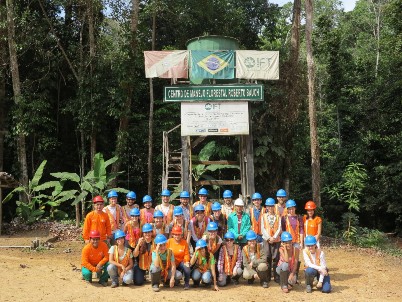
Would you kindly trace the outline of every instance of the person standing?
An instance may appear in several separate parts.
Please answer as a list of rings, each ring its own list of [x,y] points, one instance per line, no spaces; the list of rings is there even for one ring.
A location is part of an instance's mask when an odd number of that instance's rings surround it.
[[[190,199],[190,195],[188,191],[182,191],[180,194],[180,203],[179,208],[180,206],[183,210],[184,219],[188,222],[190,222],[190,221],[194,216],[193,205],[192,207],[189,203]]]
[[[152,197],[149,195],[145,195],[142,201],[144,206],[145,207],[140,210],[140,221],[141,225],[143,225],[147,223],[153,223],[154,219],[153,218],[154,210],[152,207]]]
[[[232,200],[233,195],[231,191],[230,190],[226,190],[223,192],[223,196],[224,202],[222,206],[222,213],[227,221],[229,216],[233,211],[234,213],[234,209],[233,198]]]
[[[113,245],[115,244],[114,239],[114,233],[118,230],[120,230],[122,225],[123,219],[123,214],[122,207],[117,203],[118,199],[118,195],[116,191],[112,190],[108,193],[108,197],[109,205],[103,208],[103,212],[105,212],[108,216],[110,222],[112,235],[111,238],[111,244]]]
[[[141,235],[141,227],[139,219],[140,215],[140,210],[137,208],[133,208],[130,212],[130,217],[131,219],[127,222],[126,223],[124,227],[124,232],[126,233],[127,245],[132,251],[135,248]]]
[[[230,214],[228,220],[228,230],[234,234],[235,238],[235,243],[243,247],[247,242],[245,235],[249,231],[251,226],[250,217],[247,213],[243,212],[244,208],[244,201],[239,198],[234,201],[235,210],[236,211]]]
[[[99,231],[100,235],[100,240],[105,242],[109,245],[111,234],[111,228],[110,221],[106,213],[103,212],[104,201],[102,196],[95,196],[93,199],[94,210],[87,214],[84,222],[83,231],[82,235],[85,243],[89,243],[90,239],[90,233],[93,229]]]
[[[197,205],[203,205],[205,209],[205,214],[208,218],[212,213],[212,208],[211,210],[212,203],[207,200],[208,194],[208,190],[204,188],[201,188],[198,193],[199,199],[199,201],[195,202],[193,205],[194,209]]]
[[[221,211],[222,208],[220,203],[218,202],[214,202],[216,203],[213,203],[211,208],[213,213],[210,217],[210,221],[215,222],[218,226],[218,236],[222,238],[224,238],[223,237],[227,230],[227,220]]]
[[[169,232],[169,226],[165,224],[164,214],[159,210],[155,210],[154,213],[153,217],[154,219],[153,228],[154,236],[155,238],[157,234],[162,234],[166,236],[168,236]]]
[[[260,217],[263,212],[263,209],[261,205],[262,201],[262,197],[260,193],[257,192],[252,195],[252,205],[249,207],[248,212],[250,216],[251,224],[251,228],[257,235],[257,242],[261,243],[262,241],[261,225],[261,221]]]
[[[129,191],[126,195],[126,204],[127,205],[123,206],[123,215],[124,223],[127,223],[130,219],[130,211],[135,208],[139,209],[139,208],[138,204],[134,203],[136,202],[136,193],[132,191]]]
[[[202,238],[203,235],[206,230],[208,224],[210,220],[209,220],[208,216],[205,215],[205,210],[204,206],[200,204],[194,207],[195,217],[192,218],[190,222],[190,226],[191,236],[190,242],[193,248],[193,250],[195,250],[196,244],[197,241]]]
[[[92,230],[89,234],[89,243],[86,244],[82,250],[81,261],[81,270],[83,279],[88,282],[92,284],[92,273],[95,272],[100,275],[99,279],[99,283],[103,286],[107,286],[107,282],[109,277],[107,270],[108,261],[109,257],[108,252],[108,247],[106,243],[100,240],[102,236],[98,230]]]
[[[179,226],[182,232],[182,238],[186,241],[189,246],[190,244],[191,232],[189,228],[189,222],[184,219],[183,211],[183,207],[177,206],[174,210],[174,219],[169,226],[169,238],[174,238],[172,231],[175,226]]]
[[[278,202],[275,206],[275,214],[280,216],[282,217],[287,215],[286,204],[287,198],[287,194],[285,190],[283,189],[279,189],[276,194],[276,195]]]
[[[170,198],[171,194],[169,190],[168,189],[164,189],[161,194],[162,202],[161,204],[156,206],[154,210],[158,210],[162,212],[164,217],[164,223],[165,225],[169,225],[173,219],[173,215],[174,205],[170,204]]]
[[[321,217],[317,216],[316,211],[316,204],[312,201],[308,201],[305,206],[305,209],[307,213],[308,214],[303,216],[303,222],[305,238],[306,237],[310,235],[315,237],[317,242],[317,247],[320,248],[320,240],[322,229],[322,221]]]

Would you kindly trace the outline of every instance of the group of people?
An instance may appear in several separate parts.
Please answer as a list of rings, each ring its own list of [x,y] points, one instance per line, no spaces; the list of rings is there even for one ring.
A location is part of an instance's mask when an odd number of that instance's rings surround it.
[[[166,189],[161,192],[162,203],[152,208],[152,196],[146,195],[142,198],[143,209],[137,205],[135,192],[127,192],[125,206],[117,204],[118,194],[113,190],[108,193],[108,205],[104,207],[104,200],[100,195],[93,198],[94,210],[86,215],[83,230],[83,237],[86,244],[82,251],[82,275],[84,280],[92,282],[92,273],[98,274],[100,284],[106,286],[110,276],[112,288],[131,284],[143,285],[149,272],[152,289],[158,292],[162,283],[166,287],[178,286],[184,278],[184,290],[189,290],[191,278],[194,288],[201,285],[212,286],[215,291],[231,283],[237,285],[242,276],[250,285],[257,281],[266,289],[272,277],[280,286],[281,290],[285,293],[289,292],[298,281],[302,255],[304,262],[306,293],[312,293],[313,286],[325,293],[332,291],[325,259],[320,243],[322,220],[316,213],[316,204],[309,200],[305,205],[306,215],[300,216],[296,214],[296,201],[287,198],[286,190],[279,189],[276,194],[277,202],[272,198],[268,198],[263,207],[261,194],[256,192],[251,197],[252,202],[247,208],[241,198],[234,200],[231,190],[223,191],[223,202],[208,202],[208,191],[202,187],[198,193],[199,200],[190,205],[190,193],[184,190],[180,194],[180,205],[175,206],[170,203],[170,191]]]

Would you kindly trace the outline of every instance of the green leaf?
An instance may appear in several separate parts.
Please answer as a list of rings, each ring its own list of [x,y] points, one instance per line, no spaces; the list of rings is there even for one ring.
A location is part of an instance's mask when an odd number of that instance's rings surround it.
[[[58,172],[56,173],[50,173],[51,176],[64,180],[69,180],[78,183],[80,183],[80,179],[79,175],[75,173],[65,172]]]
[[[34,188],[39,185],[38,184],[43,174],[44,168],[47,162],[45,159],[40,165],[36,171],[32,179],[32,181],[31,183],[33,188]]]
[[[60,181],[48,181],[50,182],[46,182],[33,188],[34,193],[35,192],[39,192],[39,191],[47,189],[53,187],[57,187],[55,186],[60,185],[59,182]]]
[[[238,165],[221,165],[211,164],[206,167],[206,170],[210,171],[214,171],[224,169],[230,169],[228,168],[235,169],[240,169],[240,166]]]
[[[7,202],[12,198],[15,193],[24,192],[25,190],[25,188],[21,186],[16,188],[12,191],[4,198],[2,202],[3,204]]]
[[[116,156],[114,157],[113,157],[106,161],[104,163],[105,168],[106,168],[110,165],[116,162],[119,158]]]
[[[86,198],[86,197],[89,193],[90,192],[84,191],[80,193],[75,199],[72,203],[71,205],[74,206],[80,202],[84,199]]]
[[[59,202],[49,201],[47,202],[46,203],[46,204],[52,206],[52,207],[56,207],[60,206],[60,203]]]

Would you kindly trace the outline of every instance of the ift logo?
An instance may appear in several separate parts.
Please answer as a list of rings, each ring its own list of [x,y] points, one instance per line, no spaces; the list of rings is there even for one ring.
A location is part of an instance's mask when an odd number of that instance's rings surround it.
[[[220,109],[220,105],[222,104],[214,104],[209,103],[205,104],[205,110],[209,111],[210,110],[218,110]]]

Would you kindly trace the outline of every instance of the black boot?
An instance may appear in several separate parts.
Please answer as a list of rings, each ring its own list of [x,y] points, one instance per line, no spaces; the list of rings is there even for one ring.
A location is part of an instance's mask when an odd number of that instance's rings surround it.
[[[263,288],[268,288],[268,280],[269,282],[268,275],[268,270],[264,271],[257,271],[258,276],[260,279],[260,284],[261,284]]]
[[[279,260],[274,258],[273,261],[272,267],[274,279],[275,282],[278,283],[280,282],[280,277],[276,270],[278,261]]]
[[[152,288],[154,292],[159,292],[159,286],[161,278],[161,272],[157,272],[155,273],[151,273],[151,282]]]
[[[271,277],[272,264],[272,260],[271,258],[267,258],[268,269],[267,273],[268,272],[267,276],[268,280],[268,282],[270,281],[272,276]]]
[[[280,271],[280,286],[282,290],[284,293],[288,293],[289,292],[288,287],[288,285],[289,271]]]
[[[301,263],[301,261],[299,261],[297,262],[296,275],[296,280],[295,284],[299,284],[299,271]]]

